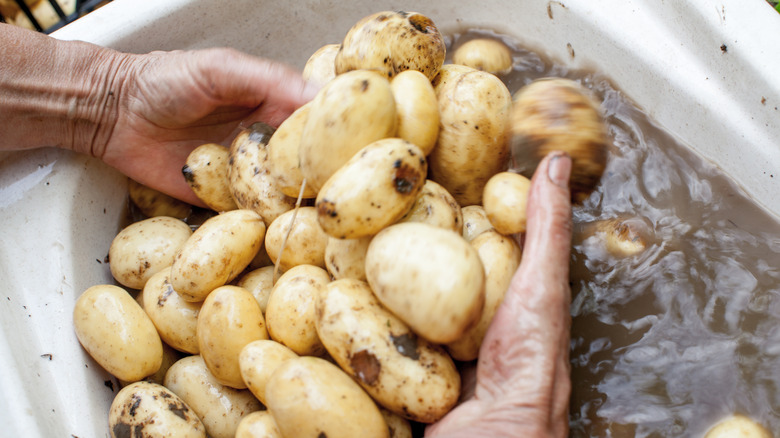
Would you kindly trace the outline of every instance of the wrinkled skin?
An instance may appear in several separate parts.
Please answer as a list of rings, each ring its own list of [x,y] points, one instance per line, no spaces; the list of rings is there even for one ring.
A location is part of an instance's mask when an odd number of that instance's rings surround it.
[[[521,264],[483,342],[478,361],[473,395],[437,423],[428,427],[426,436],[457,437],[565,437],[568,433],[568,410],[570,390],[569,363],[570,293],[569,280],[569,258],[572,226],[570,196],[567,184],[571,166],[569,156],[553,153],[541,162],[533,178],[528,207],[528,225]],[[464,386],[475,379],[464,376]]]

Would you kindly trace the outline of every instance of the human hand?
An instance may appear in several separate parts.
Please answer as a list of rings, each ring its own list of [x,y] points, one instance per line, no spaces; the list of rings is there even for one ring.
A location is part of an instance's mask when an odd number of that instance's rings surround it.
[[[568,433],[568,412],[570,389],[569,343],[570,315],[569,257],[572,231],[570,198],[568,180],[571,169],[571,159],[563,153],[552,153],[542,161],[533,175],[527,210],[527,228],[522,261],[483,341],[476,369],[476,385],[467,399],[438,422],[428,427],[425,436],[468,437],[565,437]],[[468,377],[464,375],[464,391],[470,391]]]

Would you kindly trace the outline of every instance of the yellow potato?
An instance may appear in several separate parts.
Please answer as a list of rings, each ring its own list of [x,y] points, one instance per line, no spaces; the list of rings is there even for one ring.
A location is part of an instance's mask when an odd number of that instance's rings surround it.
[[[283,438],[273,417],[268,411],[255,411],[242,419],[237,428],[235,438]]]
[[[299,152],[304,124],[307,122],[311,101],[298,109],[287,118],[272,135],[267,145],[268,161],[268,167],[278,189],[285,195],[296,199],[299,195],[304,178],[299,165]],[[315,198],[317,193],[313,186],[307,183],[302,198]]]
[[[173,217],[179,219],[183,219],[188,217],[192,210],[192,206],[188,204],[151,188],[143,185],[131,179],[128,179],[128,191],[130,199],[135,206],[140,210],[142,214],[148,217],[165,216]]]
[[[352,239],[340,239],[329,237],[325,252],[325,258],[326,268],[328,272],[334,279],[351,278],[362,280],[366,280],[365,271],[365,257],[368,247],[373,236],[367,236],[362,238]]]
[[[705,434],[704,438],[771,438],[772,434],[762,426],[753,420],[743,415],[736,414],[728,417],[722,420]]]
[[[382,304],[404,321],[419,335],[434,343],[448,343],[456,340],[479,319],[484,302],[485,277],[483,267],[477,251],[457,233],[423,223],[407,222],[390,226],[375,236],[370,245],[366,257],[366,276],[372,289]]]
[[[316,199],[317,219],[320,226],[331,237],[351,239],[372,235],[401,218],[412,206],[425,183],[427,171],[427,163],[421,150],[415,145],[399,138],[387,138],[372,143],[361,150],[328,179],[319,192]]]
[[[214,143],[209,143],[199,146],[191,151],[182,170],[185,179],[197,197],[213,210],[219,212],[234,210],[237,206],[230,191],[229,182],[227,174],[228,170],[229,152],[228,148]]]
[[[114,278],[122,285],[134,289],[142,289],[147,281],[156,273],[172,264],[177,253],[192,233],[190,227],[183,221],[172,217],[158,216],[134,223],[121,230],[113,240],[109,249],[109,267]]]
[[[601,244],[607,252],[614,257],[630,257],[642,253],[648,246],[649,235],[651,232],[646,224],[641,218],[621,217],[596,221],[592,223],[584,225],[578,237],[582,238],[593,239]]]
[[[430,153],[436,144],[439,128],[439,109],[437,99],[430,79],[418,71],[414,70],[408,70],[400,73],[392,79],[391,86],[398,116],[397,136],[418,146],[426,156]]]
[[[271,224],[266,235],[265,246],[269,256],[275,264],[279,259],[278,268],[282,271],[286,271],[295,266],[305,264],[325,267],[325,249],[328,240],[328,236],[317,223],[317,210],[313,207],[301,207],[296,212],[292,210],[282,215]],[[282,250],[282,246],[291,224],[294,215],[295,219],[283,252],[280,260],[279,255]]]
[[[323,86],[336,76],[335,65],[335,58],[341,46],[340,44],[326,44],[312,54],[305,64],[302,72],[302,76],[304,80],[318,85]]]
[[[166,375],[164,385],[183,400],[198,416],[201,420],[209,437],[214,438],[233,438],[239,423],[243,417],[262,408],[261,403],[247,390],[239,390],[222,385],[211,374],[201,356],[193,355],[181,359],[172,366]]]
[[[160,384],[148,382],[135,382],[125,387],[115,396],[109,411],[109,428],[112,438],[121,438],[134,436],[135,432],[142,430],[144,435],[150,437],[163,436],[187,438],[206,438],[205,427],[198,417],[186,403],[174,393]]]
[[[463,217],[463,230],[462,234],[465,239],[470,242],[482,232],[493,229],[493,227],[488,218],[484,208],[480,205],[472,205],[461,208],[461,210]]]
[[[459,46],[453,53],[453,63],[467,66],[493,74],[504,74],[508,73],[512,70],[513,64],[512,53],[508,46],[502,42],[498,40],[490,38],[475,38]]]
[[[390,438],[412,438],[412,432],[411,425],[408,420],[399,415],[380,407],[380,411],[384,419],[388,426]]]
[[[266,389],[267,406],[284,437],[300,437],[389,438],[389,430],[377,406],[361,387],[339,368],[326,360],[314,357],[301,357],[285,361],[273,374],[268,382]]]
[[[500,172],[490,178],[484,188],[483,195],[483,207],[490,222],[498,232],[507,235],[526,232],[526,207],[532,181],[522,175],[510,172]]]
[[[183,300],[173,288],[170,282],[170,266],[153,276],[147,283],[143,291],[143,308],[155,326],[162,340],[168,345],[178,350],[193,354],[199,354],[197,335],[197,322],[202,302],[190,302]]]
[[[350,375],[384,408],[415,421],[431,423],[445,415],[457,402],[460,391],[460,377],[454,363],[442,348],[417,337],[407,325],[380,304],[366,282],[352,279],[343,279],[329,283],[317,303],[317,330],[327,350],[345,372]]]
[[[272,340],[257,340],[246,345],[242,350],[239,356],[239,364],[242,377],[247,387],[262,403],[266,403],[265,391],[267,383],[273,373],[284,361],[298,357],[296,353],[282,344]]]
[[[435,78],[431,81],[437,100],[441,97],[442,90],[446,89],[447,84],[451,83],[465,73],[476,71],[476,69],[467,66],[456,64],[444,64],[441,68]]]
[[[170,280],[171,284],[184,300],[191,301],[203,301],[212,290],[233,280],[245,269],[259,251],[265,236],[266,227],[261,217],[255,212],[243,209],[226,212],[208,219],[194,232],[181,248],[173,263]]]
[[[443,187],[439,184],[431,180],[426,181],[420,193],[411,208],[398,222],[421,222],[447,229],[460,233],[462,232],[463,216],[460,207],[454,197]]]
[[[236,285],[244,288],[250,291],[260,306],[262,312],[265,314],[268,300],[273,287],[274,279],[274,266],[265,266],[246,273],[237,280]]]
[[[163,354],[162,342],[152,322],[131,295],[121,288],[113,285],[97,285],[89,288],[82,293],[76,302],[73,312],[74,327],[78,340],[91,357],[107,371],[119,379],[131,382],[139,380],[156,372],[161,366]]]
[[[217,381],[224,385],[238,389],[247,388],[240,373],[239,356],[244,346],[256,340],[268,339],[268,334],[262,312],[259,305],[250,292],[241,287],[226,285],[213,290],[203,303],[197,323],[197,336],[200,354]]]
[[[159,369],[154,373],[142,379],[141,381],[156,383],[162,385],[168,369],[176,362],[184,356],[181,352],[171,347],[165,343],[163,343],[163,351],[162,362]],[[124,387],[134,382],[118,379],[120,387]]]

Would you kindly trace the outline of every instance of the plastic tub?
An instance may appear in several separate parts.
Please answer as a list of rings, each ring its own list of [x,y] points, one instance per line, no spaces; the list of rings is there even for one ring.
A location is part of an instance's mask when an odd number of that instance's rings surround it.
[[[84,40],[129,52],[228,46],[302,67],[309,55],[324,43],[339,42],[348,28],[361,17],[380,10],[415,10],[430,16],[444,33],[473,27],[493,29],[570,66],[601,71],[654,120],[681,141],[722,168],[767,209],[780,215],[780,174],[775,178],[780,160],[780,79],[780,47],[771,38],[780,27],[780,17],[762,0],[660,2],[605,0],[597,2],[528,0],[468,2],[431,1],[355,2],[318,1],[278,2],[239,0],[228,2],[173,0],[146,2],[117,0],[54,34],[58,38]],[[4,426],[1,436],[51,437],[56,436],[93,437],[108,436],[107,410],[115,391],[110,377],[84,353],[73,332],[71,314],[75,298],[87,287],[112,280],[104,259],[125,210],[125,178],[96,160],[60,150],[46,149],[0,154],[0,242],[0,367],[0,421]]]

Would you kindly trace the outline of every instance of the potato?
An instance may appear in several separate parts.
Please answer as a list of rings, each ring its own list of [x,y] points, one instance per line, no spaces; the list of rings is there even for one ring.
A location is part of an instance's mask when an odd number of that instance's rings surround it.
[[[398,12],[384,11],[367,16],[356,23],[347,33],[335,60],[337,74],[360,69],[375,70],[390,78],[403,71],[410,70],[420,71],[430,80],[435,77],[445,58],[446,48],[443,37],[431,19],[416,12]]]
[[[722,420],[705,434],[704,438],[771,438],[772,434],[762,426],[753,420],[743,415],[736,414],[728,417]]]
[[[155,326],[162,340],[168,345],[178,350],[192,354],[199,354],[197,335],[197,322],[202,303],[189,302],[182,299],[172,286],[170,282],[170,267],[154,275],[147,283],[143,291],[143,308]]]
[[[380,407],[380,411],[385,421],[388,426],[390,438],[412,438],[412,430],[409,421],[399,415]]]
[[[462,229],[463,219],[461,209],[454,197],[443,187],[439,184],[431,180],[426,181],[420,193],[411,208],[398,222],[422,222],[461,233]]]
[[[444,64],[441,68],[435,78],[431,82],[434,89],[434,92],[438,100],[443,89],[445,89],[447,84],[451,83],[465,73],[476,71],[476,69],[467,66],[456,64]]]
[[[501,234],[494,230],[489,230],[482,233],[471,241],[471,244],[477,251],[485,271],[485,303],[479,321],[460,338],[445,346],[454,360],[467,361],[477,359],[483,339],[498,308],[502,302],[514,275],[521,261],[521,249],[515,240]]]
[[[577,239],[588,240],[603,247],[610,256],[621,258],[634,256],[643,252],[647,247],[651,229],[640,217],[619,217],[591,222],[579,227],[577,234]]]
[[[353,239],[375,234],[385,227],[397,221],[410,209],[424,185],[427,172],[427,163],[421,150],[416,145],[395,137],[376,141],[362,149],[336,172],[328,180],[319,192],[316,199],[317,219],[323,230],[330,236],[345,239]]]
[[[197,336],[200,354],[209,369],[217,381],[224,385],[238,389],[247,388],[240,373],[239,356],[243,347],[254,341],[269,338],[262,312],[259,305],[250,292],[243,288],[236,286],[226,285],[213,290],[203,303],[197,323]]]
[[[268,168],[277,188],[285,195],[297,199],[300,193],[304,179],[299,166],[299,151],[304,125],[308,117],[311,101],[296,110],[285,120],[273,134],[268,142],[267,148],[268,158]],[[307,184],[303,192],[302,198],[315,198],[317,193],[311,185]]]
[[[473,205],[462,208],[463,224],[462,235],[466,240],[470,242],[481,233],[488,230],[494,229],[492,224],[490,222],[484,209],[481,205]]]
[[[193,355],[181,359],[170,368],[165,378],[165,386],[178,396],[198,415],[206,429],[208,436],[212,438],[233,438],[239,423],[243,417],[252,412],[262,409],[261,403],[247,390],[240,390],[228,387],[219,383],[209,371],[201,356]]]
[[[166,216],[182,219],[187,218],[193,209],[191,205],[151,188],[141,184],[131,179],[128,179],[128,189],[129,197],[133,204],[147,217]]]
[[[373,236],[365,236],[365,237],[354,239],[340,239],[329,237],[325,252],[325,258],[326,268],[328,272],[334,279],[351,278],[362,280],[366,280],[365,271],[365,257],[368,247]]]
[[[138,436],[159,437],[206,438],[206,432],[203,424],[197,416],[184,401],[171,391],[160,384],[148,382],[135,382],[123,388],[115,397],[111,405],[109,413],[109,428],[112,438],[120,438]]]
[[[453,54],[453,63],[467,66],[496,75],[505,74],[511,72],[513,65],[512,53],[508,46],[502,42],[498,40],[490,38],[475,38],[464,43],[457,48]]]
[[[164,379],[168,369],[176,362],[184,356],[181,352],[171,347],[165,343],[162,343],[163,349],[162,362],[158,370],[154,373],[142,379],[141,381],[155,383],[163,385]],[[134,382],[118,379],[120,387],[124,387]]]
[[[161,367],[163,353],[161,340],[152,322],[131,295],[120,287],[112,285],[96,285],[85,290],[76,301],[73,313],[74,328],[79,341],[92,358],[107,371],[119,379],[132,382],[139,380],[157,371]]]
[[[370,245],[366,257],[366,273],[368,281],[380,302],[412,328],[417,334],[434,343],[448,343],[456,340],[479,319],[483,307],[485,281],[483,267],[476,250],[457,233],[423,223],[408,222],[392,225],[375,236]]]
[[[592,99],[588,90],[572,80],[559,78],[537,80],[525,86],[515,94],[509,130],[511,137],[512,166],[514,170],[530,178],[541,160],[552,151],[563,151],[569,154],[572,160],[572,170],[569,184],[572,201],[580,203],[587,199],[598,183],[606,167],[607,153],[607,133],[596,101]]]
[[[272,340],[257,340],[246,345],[242,350],[239,356],[239,364],[242,377],[247,387],[255,396],[259,400],[264,404],[266,403],[265,392],[267,383],[273,373],[281,364],[287,360],[298,357],[296,353],[282,344]]]
[[[265,266],[246,273],[237,280],[236,285],[250,291],[260,306],[262,312],[265,314],[268,300],[273,287],[274,279],[274,266]]]
[[[191,151],[182,170],[185,179],[197,197],[211,209],[218,212],[234,210],[238,208],[232,197],[227,176],[229,156],[229,150],[224,146],[213,143],[208,143],[200,146]]]
[[[255,123],[238,134],[230,145],[228,175],[231,193],[239,208],[251,210],[260,215],[265,223],[269,224],[278,216],[294,207],[296,199],[286,196],[279,188],[269,169],[267,145],[274,131],[272,127],[262,123]]]
[[[506,235],[526,232],[526,208],[531,186],[531,181],[523,175],[510,172],[500,172],[490,178],[484,188],[483,195],[483,207],[490,222],[498,232]]]
[[[305,64],[302,72],[302,76],[304,80],[318,85],[323,86],[336,76],[335,65],[335,58],[342,44],[326,44],[313,53],[309,58]]]
[[[248,210],[233,210],[210,218],[203,223],[184,244],[173,261],[170,282],[176,292],[186,301],[203,301],[212,290],[231,281],[243,271],[256,255],[263,243],[266,227],[261,217],[255,212]]]
[[[273,417],[268,411],[256,411],[244,417],[240,422],[236,431],[235,438],[283,438]]]
[[[429,156],[429,165],[432,179],[446,188],[455,198],[461,206],[481,204],[484,187],[490,177],[506,168],[509,155],[508,142],[508,129],[512,104],[511,94],[501,80],[491,74],[480,71],[472,71],[460,74],[438,89],[438,98],[440,114],[440,129],[437,144]]]
[[[326,360],[314,357],[301,357],[285,361],[273,374],[268,382],[266,389],[267,407],[276,421],[283,437],[331,437],[356,438],[389,437],[388,428],[374,401],[364,392],[362,388],[340,369]]]
[[[266,311],[266,321],[269,334],[272,339],[286,346],[299,355],[311,355],[318,356],[324,354],[324,348],[317,334],[315,323],[315,309],[316,297],[330,280],[328,273],[321,267],[310,265],[299,265],[293,267],[284,273],[277,281],[270,295]]]
[[[400,73],[392,79],[391,86],[398,116],[397,131],[397,136],[418,146],[426,156],[430,153],[436,144],[439,128],[439,109],[437,99],[430,79],[418,71],[414,70],[408,70]]]
[[[317,330],[328,351],[344,371],[350,375],[384,408],[415,421],[431,423],[445,415],[457,402],[460,390],[460,378],[454,363],[442,348],[418,338],[403,322],[380,304],[366,282],[352,279],[343,279],[329,283],[317,303]]]
[[[312,185],[313,190],[318,191],[335,172],[361,149],[374,141],[395,135],[397,118],[395,103],[389,81],[378,73],[371,71],[354,71],[337,76],[322,88],[312,102],[308,118],[305,123],[299,148],[300,169],[308,184]]]
[[[118,233],[113,240],[109,249],[109,266],[113,277],[122,285],[134,289],[142,289],[149,278],[161,270],[171,265],[177,253],[192,233],[190,227],[181,220],[171,217],[159,216],[136,222],[126,227]]]
[[[278,268],[282,271],[286,271],[295,266],[305,264],[325,267],[325,248],[327,244],[328,236],[322,229],[317,221],[317,210],[313,207],[301,207],[296,211],[290,211],[282,215],[271,224],[266,235],[265,246],[269,256],[274,263],[278,261]],[[295,218],[292,228],[283,251],[281,259],[279,259],[279,255],[282,250],[282,245],[290,227],[293,217]]]

